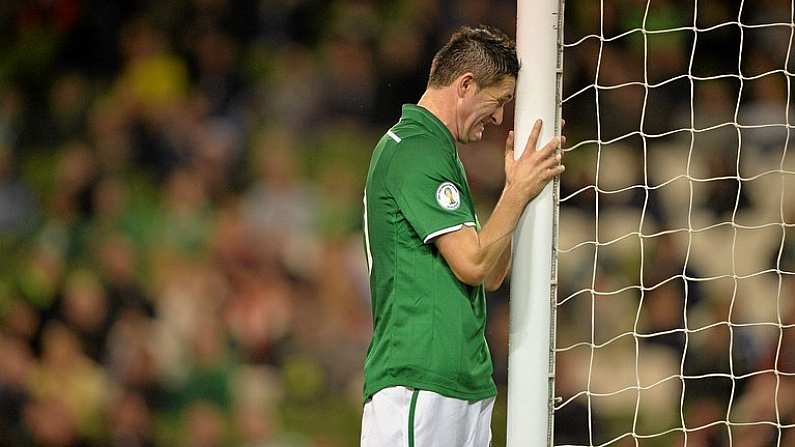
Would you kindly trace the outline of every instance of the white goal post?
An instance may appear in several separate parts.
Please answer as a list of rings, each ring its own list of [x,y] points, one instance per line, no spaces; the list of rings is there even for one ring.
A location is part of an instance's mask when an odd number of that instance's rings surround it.
[[[552,418],[554,383],[554,323],[555,270],[553,266],[553,242],[557,217],[553,197],[558,189],[557,179],[527,206],[514,235],[510,306],[507,447],[547,446],[552,444]],[[560,133],[560,91],[562,79],[562,0],[517,0],[517,50],[521,65],[516,92],[515,125],[516,157],[521,155],[534,121],[539,118],[544,122],[539,141],[543,142]]]

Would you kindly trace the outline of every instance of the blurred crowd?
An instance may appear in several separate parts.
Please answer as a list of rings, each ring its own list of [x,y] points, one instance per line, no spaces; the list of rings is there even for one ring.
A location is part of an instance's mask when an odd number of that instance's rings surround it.
[[[371,332],[370,303],[361,232],[361,194],[372,145],[399,116],[401,104],[419,99],[434,51],[462,24],[486,23],[515,32],[516,2],[471,0],[199,0],[116,2],[93,0],[38,0],[0,2],[0,416],[0,446],[156,446],[334,447],[356,445],[360,426],[362,365]],[[720,420],[792,424],[795,363],[795,328],[777,326],[795,323],[791,274],[795,269],[795,231],[781,223],[795,223],[794,181],[780,169],[795,170],[786,127],[743,129],[721,123],[767,124],[788,122],[789,78],[783,73],[755,76],[789,67],[789,27],[741,29],[735,25],[700,33],[693,50],[693,32],[634,34],[602,43],[594,38],[566,47],[563,107],[570,143],[562,189],[557,395],[564,398],[556,424],[556,443],[601,444],[626,432],[646,435],[685,425],[688,430]],[[680,0],[569,1],[566,6],[566,44],[593,33],[612,38],[632,28],[663,29],[693,24],[693,2]],[[513,116],[508,110],[503,127],[487,131],[485,141],[459,149],[484,221],[502,189],[502,147]],[[489,336],[500,393],[493,423],[496,446],[504,442],[508,291],[505,287],[489,297]],[[768,0],[740,13],[738,0],[698,7],[701,28],[741,18],[744,23],[791,22],[788,2]],[[769,425],[732,427],[733,445],[760,446],[793,443],[793,430]],[[688,446],[729,446],[725,424],[688,432]],[[694,75],[647,89],[636,84],[596,92],[592,85],[614,86],[630,82],[660,83],[684,73]],[[695,233],[668,230],[704,228],[721,221],[761,227],[755,230],[723,226]],[[639,440],[641,445],[676,445],[671,436]],[[705,78],[739,72],[754,79]],[[711,371],[728,376],[679,380]],[[614,445],[636,445],[630,435]]]
[[[370,151],[380,134],[399,117],[401,103],[416,101],[423,92],[432,54],[458,25],[486,22],[512,30],[512,2],[340,1],[203,0],[112,2],[93,0],[0,1],[0,403],[0,446],[21,446],[346,446],[355,445],[359,436],[363,361],[371,332],[369,289],[361,233],[361,197]],[[493,169],[478,176],[490,178],[485,198],[499,187],[499,144]]]

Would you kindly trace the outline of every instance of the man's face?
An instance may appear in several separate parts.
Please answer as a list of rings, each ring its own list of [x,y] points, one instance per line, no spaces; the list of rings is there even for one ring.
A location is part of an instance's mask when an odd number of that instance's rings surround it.
[[[482,140],[486,124],[500,125],[503,119],[504,105],[513,99],[516,83],[515,77],[506,76],[499,81],[485,88],[478,88],[474,81],[465,93],[458,113],[459,127],[458,141],[463,144]]]

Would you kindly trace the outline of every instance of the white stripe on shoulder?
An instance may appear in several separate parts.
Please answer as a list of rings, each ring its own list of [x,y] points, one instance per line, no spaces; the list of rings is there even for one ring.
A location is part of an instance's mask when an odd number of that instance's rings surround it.
[[[457,231],[464,226],[475,226],[475,222],[465,222],[467,223],[460,224],[439,230],[432,233],[425,237],[425,238],[422,242],[426,244],[433,239],[444,234]]]
[[[391,130],[388,130],[386,134],[390,137],[396,142],[399,143],[402,141],[401,138],[390,129]]]

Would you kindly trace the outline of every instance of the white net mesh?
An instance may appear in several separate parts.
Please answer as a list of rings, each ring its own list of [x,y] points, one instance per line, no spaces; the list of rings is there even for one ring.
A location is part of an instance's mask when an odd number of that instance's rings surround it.
[[[559,289],[557,300],[556,379],[555,445],[602,446],[795,446],[795,161],[791,103],[792,76],[795,72],[793,2],[785,1],[628,0],[620,2],[566,1],[565,22],[563,115],[569,123],[560,198]]]

